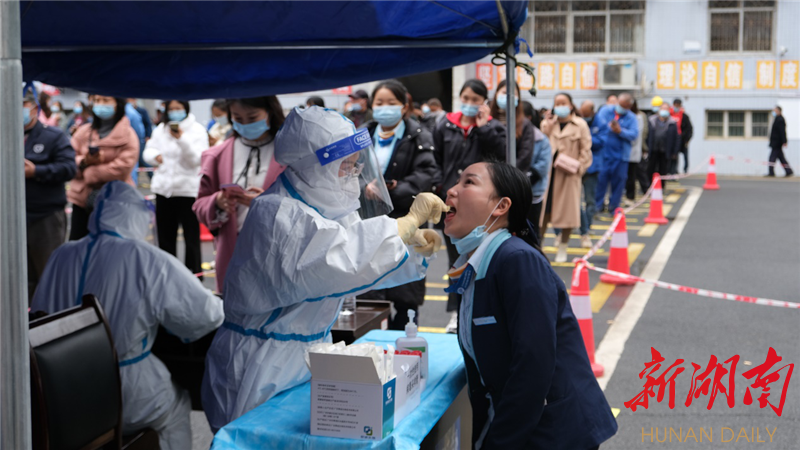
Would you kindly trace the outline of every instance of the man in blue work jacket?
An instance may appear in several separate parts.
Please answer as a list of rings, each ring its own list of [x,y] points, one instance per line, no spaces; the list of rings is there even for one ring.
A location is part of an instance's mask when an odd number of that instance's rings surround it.
[[[639,133],[637,118],[630,110],[633,103],[633,97],[628,93],[623,93],[618,98],[618,104],[613,106],[607,105],[600,109],[594,119],[593,129],[597,129],[598,138],[603,143],[602,162],[596,195],[596,202],[598,210],[603,210],[604,200],[610,183],[611,191],[608,207],[608,211],[613,213],[619,205],[627,178],[628,165],[631,151],[631,144],[637,137]]]

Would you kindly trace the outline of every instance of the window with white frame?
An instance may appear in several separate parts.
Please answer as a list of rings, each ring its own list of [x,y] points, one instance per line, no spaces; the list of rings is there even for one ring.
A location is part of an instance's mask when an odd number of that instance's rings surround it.
[[[710,42],[709,47],[711,52],[772,52],[773,28],[776,5],[776,1],[746,1],[738,0],[716,1],[711,0],[709,4],[710,18]]]
[[[767,139],[769,136],[771,121],[770,111],[706,111],[706,137],[712,139]]]
[[[529,4],[529,18],[524,25],[521,35],[531,42],[535,53],[540,54],[568,53],[641,54],[644,49],[644,21],[645,1],[565,0],[531,0]]]

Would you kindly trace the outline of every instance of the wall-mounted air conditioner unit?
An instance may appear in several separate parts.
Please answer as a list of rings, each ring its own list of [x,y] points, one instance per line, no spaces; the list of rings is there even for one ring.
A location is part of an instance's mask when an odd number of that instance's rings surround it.
[[[636,74],[636,60],[606,60],[601,63],[600,78],[600,90],[635,90],[639,89]]]

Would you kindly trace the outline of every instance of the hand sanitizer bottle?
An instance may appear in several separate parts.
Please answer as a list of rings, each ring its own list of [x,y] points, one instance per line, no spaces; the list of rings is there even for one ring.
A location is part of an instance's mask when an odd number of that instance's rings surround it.
[[[422,353],[421,368],[421,378],[427,380],[428,376],[428,343],[424,338],[417,336],[417,326],[414,322],[414,320],[416,313],[413,309],[408,311],[409,321],[405,327],[406,336],[397,338],[396,343],[397,350],[404,350],[419,351]]]

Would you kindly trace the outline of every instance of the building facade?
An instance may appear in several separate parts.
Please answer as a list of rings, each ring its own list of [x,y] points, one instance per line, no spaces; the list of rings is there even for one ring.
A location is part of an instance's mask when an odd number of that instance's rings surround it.
[[[597,105],[604,104],[607,95],[628,91],[634,94],[641,109],[649,109],[652,97],[657,95],[669,102],[679,97],[694,126],[694,135],[689,148],[690,170],[706,161],[711,154],[719,155],[717,169],[720,174],[756,175],[766,173],[766,166],[744,162],[745,157],[765,162],[769,155],[768,142],[774,106],[782,106],[790,142],[785,154],[793,166],[800,164],[800,27],[797,23],[800,13],[800,0],[760,1],[657,0],[637,1],[529,1],[529,16],[521,33],[534,51],[533,59],[523,52],[518,57],[520,61],[531,63],[535,67],[537,97],[523,91],[523,100],[531,101],[536,108],[551,107],[554,94],[563,91],[571,93],[577,104],[589,98]],[[454,108],[458,108],[458,90],[464,79],[478,77],[493,89],[504,76],[505,68],[491,65],[489,57],[475,63],[453,69]],[[523,90],[531,88],[534,81],[518,69],[517,80]]]

